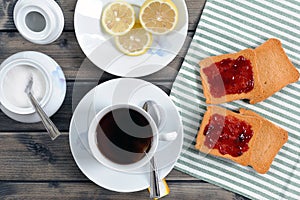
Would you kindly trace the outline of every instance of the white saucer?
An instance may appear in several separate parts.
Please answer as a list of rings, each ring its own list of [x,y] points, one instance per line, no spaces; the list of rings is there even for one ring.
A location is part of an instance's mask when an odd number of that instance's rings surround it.
[[[179,114],[175,106],[167,94],[157,87],[150,83],[141,80],[129,78],[121,78],[109,81],[97,86],[84,97],[78,105],[73,114],[70,126],[69,135],[71,152],[78,166],[85,175],[93,182],[102,187],[113,191],[124,192],[132,192],[142,190],[149,187],[149,172],[150,166],[148,165],[129,173],[115,171],[100,164],[92,155],[88,147],[87,134],[90,122],[97,112],[109,105],[124,103],[136,104],[142,106],[146,100],[152,100],[161,105],[165,110],[168,119],[163,129],[164,132],[178,131],[178,137],[173,142],[159,142],[158,150],[155,156],[157,160],[157,164],[159,168],[159,174],[161,178],[165,177],[173,168],[181,152],[183,140],[183,132],[182,125]]]
[[[49,101],[43,108],[47,115],[51,116],[58,111],[64,100],[66,92],[66,82],[64,74],[62,70],[55,60],[48,56],[44,54],[39,52],[29,51],[23,51],[25,52],[20,52],[13,55],[6,59],[0,66],[0,70],[4,66],[9,62],[15,59],[22,58],[32,59],[34,61],[43,63],[48,76],[52,79],[52,94]],[[25,123],[30,123],[41,122],[40,118],[37,113],[34,113],[26,115],[21,115],[11,112],[4,107],[0,104],[1,110],[9,117],[17,121]]]
[[[86,56],[97,66],[105,71],[118,76],[129,77],[138,77],[148,75],[157,71],[168,65],[177,55],[184,43],[188,29],[188,13],[185,1],[181,0],[173,0],[178,9],[179,16],[178,17],[178,23],[175,28],[175,30],[168,34],[159,36],[153,34],[153,42],[152,46],[148,52],[139,56],[128,56],[121,53],[115,46],[114,40],[112,36],[105,32],[101,26],[101,15],[103,8],[115,0],[78,0],[77,3],[74,16],[74,23],[76,36],[79,44]],[[134,5],[136,5],[135,10],[139,11],[139,7],[145,1],[131,0],[126,1]]]

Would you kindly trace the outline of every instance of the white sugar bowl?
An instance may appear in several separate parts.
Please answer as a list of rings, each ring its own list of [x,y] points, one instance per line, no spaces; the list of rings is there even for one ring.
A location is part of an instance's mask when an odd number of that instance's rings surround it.
[[[33,43],[40,44],[47,44],[51,43],[57,39],[61,34],[63,30],[64,26],[64,18],[63,13],[61,9],[57,3],[53,0],[19,0],[16,4],[14,8],[14,22],[18,30],[23,37],[29,41]]]
[[[30,101],[25,91],[25,89],[31,77],[33,81],[32,89],[32,93],[35,97],[41,106],[42,108],[49,102],[52,92],[52,83],[51,79],[49,75],[44,68],[43,65],[37,62],[30,59],[20,58],[2,64],[0,72],[0,99],[1,105],[11,112],[22,115],[30,114],[36,112]]]

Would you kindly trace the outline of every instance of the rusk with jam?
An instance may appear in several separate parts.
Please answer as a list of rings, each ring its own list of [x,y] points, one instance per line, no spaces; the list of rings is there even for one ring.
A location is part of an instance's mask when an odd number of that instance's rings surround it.
[[[261,84],[259,78],[259,72],[257,67],[256,58],[256,54],[254,50],[250,49],[246,49],[239,52],[230,54],[224,54],[222,55],[209,57],[200,61],[199,63],[200,67],[200,73],[202,81],[203,91],[204,95],[206,98],[206,103],[211,104],[217,104],[242,99],[249,99],[251,104],[255,104],[261,99],[259,96],[262,92]],[[213,95],[211,90],[213,86],[209,82],[209,78],[204,72],[205,69],[213,66],[217,63],[222,61],[226,59],[232,59],[237,60],[240,56],[242,56],[246,59],[251,62],[253,81],[253,87],[251,91],[232,94],[226,94],[220,97],[216,97]],[[222,80],[220,80],[220,84],[221,83],[232,85],[230,82],[226,83]],[[232,76],[232,80],[236,77]]]
[[[267,173],[276,155],[283,145],[287,142],[288,138],[288,133],[284,130],[256,113],[252,111],[244,109],[240,109],[238,113],[233,112],[221,107],[215,106],[209,106],[204,116],[197,136],[195,148],[202,152],[219,157],[229,159],[244,166],[250,166],[257,172],[262,174]],[[249,149],[240,156],[234,157],[228,154],[223,155],[219,150],[220,149],[208,148],[205,144],[206,137],[204,133],[205,128],[209,123],[210,118],[216,113],[225,116],[232,116],[251,125],[251,128],[254,134],[248,144]]]
[[[256,117],[243,115],[236,113],[221,107],[215,106],[209,106],[204,116],[196,139],[196,143],[195,148],[204,153],[224,158],[229,159],[244,166],[248,166],[250,162],[252,149],[255,144],[256,136],[261,126],[261,120],[257,119]],[[231,116],[245,122],[250,125],[253,133],[252,137],[248,143],[249,149],[241,155],[236,157],[226,154],[224,155],[220,153],[219,149],[210,148],[205,145],[206,136],[204,134],[205,127],[209,124],[210,119],[214,114],[218,114],[224,116]]]

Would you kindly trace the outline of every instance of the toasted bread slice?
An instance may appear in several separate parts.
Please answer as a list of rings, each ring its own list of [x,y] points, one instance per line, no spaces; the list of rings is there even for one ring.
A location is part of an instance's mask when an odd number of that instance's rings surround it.
[[[257,131],[258,133],[260,126],[261,128],[261,121],[255,117],[243,115],[227,110],[227,109],[215,106],[209,106],[204,116],[197,136],[195,148],[201,151],[201,152],[224,158],[229,159],[244,166],[245,166],[249,165],[251,157],[251,150],[255,144],[256,137]],[[204,134],[205,128],[209,123],[210,117],[214,115],[214,114],[218,114],[224,116],[232,116],[251,125],[251,130],[253,131],[253,135],[248,144],[249,148],[249,149],[240,156],[236,157],[226,154],[224,155],[220,153],[218,149],[216,149],[210,148],[205,145],[205,141],[206,137]]]
[[[202,81],[204,95],[206,98],[206,103],[211,104],[217,104],[221,103],[228,102],[240,99],[249,99],[251,104],[257,103],[257,101],[252,97],[256,97],[260,95],[262,91],[262,89],[259,78],[258,73],[256,60],[256,56],[254,50],[250,49],[246,49],[239,52],[231,54],[227,54],[216,56],[209,57],[205,59],[200,61],[199,66],[200,64],[200,73]],[[213,96],[211,90],[208,79],[203,70],[208,67],[209,67],[213,64],[229,58],[233,59],[237,59],[240,56],[244,56],[245,58],[251,62],[253,77],[254,82],[254,86],[252,90],[246,93],[234,94],[229,94],[218,97],[217,98]],[[218,82],[222,85],[224,81],[220,80],[221,81],[216,81]],[[223,89],[225,92],[225,88],[223,84]],[[261,98],[257,98],[258,100]]]
[[[258,132],[256,137],[255,144],[252,146],[250,162],[249,165],[253,167],[256,171],[263,174],[268,171],[274,159],[278,152],[281,148],[288,140],[288,132],[269,121],[265,119],[256,113],[250,110],[240,109],[240,113],[244,115],[256,117],[262,121],[262,125]]]
[[[262,95],[257,96],[254,101],[257,102],[261,101],[267,98],[283,88],[284,87],[289,84],[295,82],[299,80],[299,73],[298,71],[289,59],[282,47],[281,42],[277,39],[271,38],[261,45],[254,50],[256,53],[257,66],[259,73],[259,79],[262,86]]]

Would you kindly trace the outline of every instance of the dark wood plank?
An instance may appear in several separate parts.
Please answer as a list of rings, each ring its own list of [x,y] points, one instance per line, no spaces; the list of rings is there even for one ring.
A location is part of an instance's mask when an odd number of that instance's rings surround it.
[[[88,181],[88,179],[84,176],[76,165],[71,154],[68,139],[68,133],[65,132],[53,142],[47,134],[46,132],[39,132],[35,133],[29,132],[24,133],[2,132],[0,135],[0,180],[3,181],[67,181]],[[167,177],[167,181],[200,181],[177,170],[173,170]]]
[[[47,45],[36,45],[29,42],[22,38],[19,33],[11,32],[0,32],[0,42],[1,46],[0,51],[0,62],[2,62],[8,57],[18,52],[23,51],[38,51],[46,54],[55,59],[62,68],[66,76],[67,80],[108,80],[117,77],[105,72],[94,65],[84,54],[81,50],[76,40],[74,33],[68,32],[64,32],[58,40],[51,44]],[[185,56],[192,38],[192,33],[189,33],[184,44],[182,48],[174,60],[167,66],[161,70],[153,74],[152,74],[142,78],[149,81],[172,81],[176,78],[177,73],[180,68]]]
[[[62,135],[53,143],[45,131],[45,133],[1,133],[0,140],[1,147],[0,160],[1,169],[0,176],[0,180],[24,180],[28,181],[51,180],[87,180],[77,167],[72,157],[68,142],[68,134]]]
[[[46,54],[55,59],[58,63],[63,69],[66,77],[68,80],[76,78],[77,71],[85,57],[78,44],[74,33],[68,32],[63,33],[59,39],[53,43],[48,45],[37,45],[29,42],[22,37],[19,33],[15,32],[0,32],[0,42],[1,46],[0,53],[0,62],[1,62],[13,54],[23,51],[38,51]]]
[[[89,81],[67,82],[67,90],[65,99],[60,109],[51,118],[57,126],[60,131],[68,131],[71,118],[74,110],[79,102],[83,97],[86,93],[92,89],[100,83],[101,83],[107,80],[101,80],[99,81]],[[31,124],[21,123],[13,120],[8,117],[0,110],[0,132],[5,132],[36,131],[45,131],[44,127],[42,123],[35,123]],[[159,87],[165,92],[169,94],[173,82],[151,82]],[[75,93],[77,94],[72,94]]]
[[[13,21],[13,11],[15,4],[17,0],[6,0],[1,2],[0,9],[0,31],[16,31],[16,28]],[[73,31],[74,29],[74,24],[73,20],[76,3],[78,1],[74,0],[56,0],[61,7],[63,11],[65,20],[65,25],[64,30],[67,31]],[[205,0],[188,0],[187,2],[186,0],[188,11],[189,9],[189,30],[194,31],[196,27],[198,21],[202,10],[205,3]]]
[[[13,17],[13,10],[17,0],[3,0],[2,2],[1,0],[0,11],[0,20],[1,18],[0,26],[0,30],[5,31],[16,31],[16,28],[14,24]],[[77,1],[75,0],[55,0],[60,6],[62,8],[65,20],[65,25],[64,29],[67,30],[74,30],[73,15],[74,15],[75,7]]]
[[[149,194],[146,190],[138,192],[132,193],[118,193],[106,190],[90,183],[65,183],[55,182],[53,183],[6,183],[2,184],[1,188],[6,189],[2,193],[4,197],[11,199],[16,199],[20,198],[24,199],[41,198],[45,199],[51,198],[60,199],[110,199],[115,200],[136,199],[149,199]],[[218,187],[203,183],[185,183],[189,185],[188,190],[186,190],[186,186],[184,184],[171,182],[169,185],[171,192],[168,196],[164,197],[164,199],[185,199],[187,196],[189,200],[203,199],[226,200],[246,200],[246,198],[240,196],[227,191]]]
[[[149,200],[149,194],[147,190],[131,193],[119,193],[107,190],[90,183],[76,183],[61,182],[39,183],[7,183],[0,183],[0,196],[5,199],[20,199],[24,200],[39,199],[66,199],[79,200],[83,199],[88,200],[96,199],[115,200],[121,200],[142,199]],[[162,199],[180,199],[197,200],[202,199],[225,200],[247,200],[245,198],[215,186],[205,183],[188,182],[184,183],[179,182],[169,182],[170,191],[171,191],[169,195]]]
[[[203,10],[206,2],[206,0],[186,0],[189,16],[189,30],[194,32],[196,29],[201,16]]]

